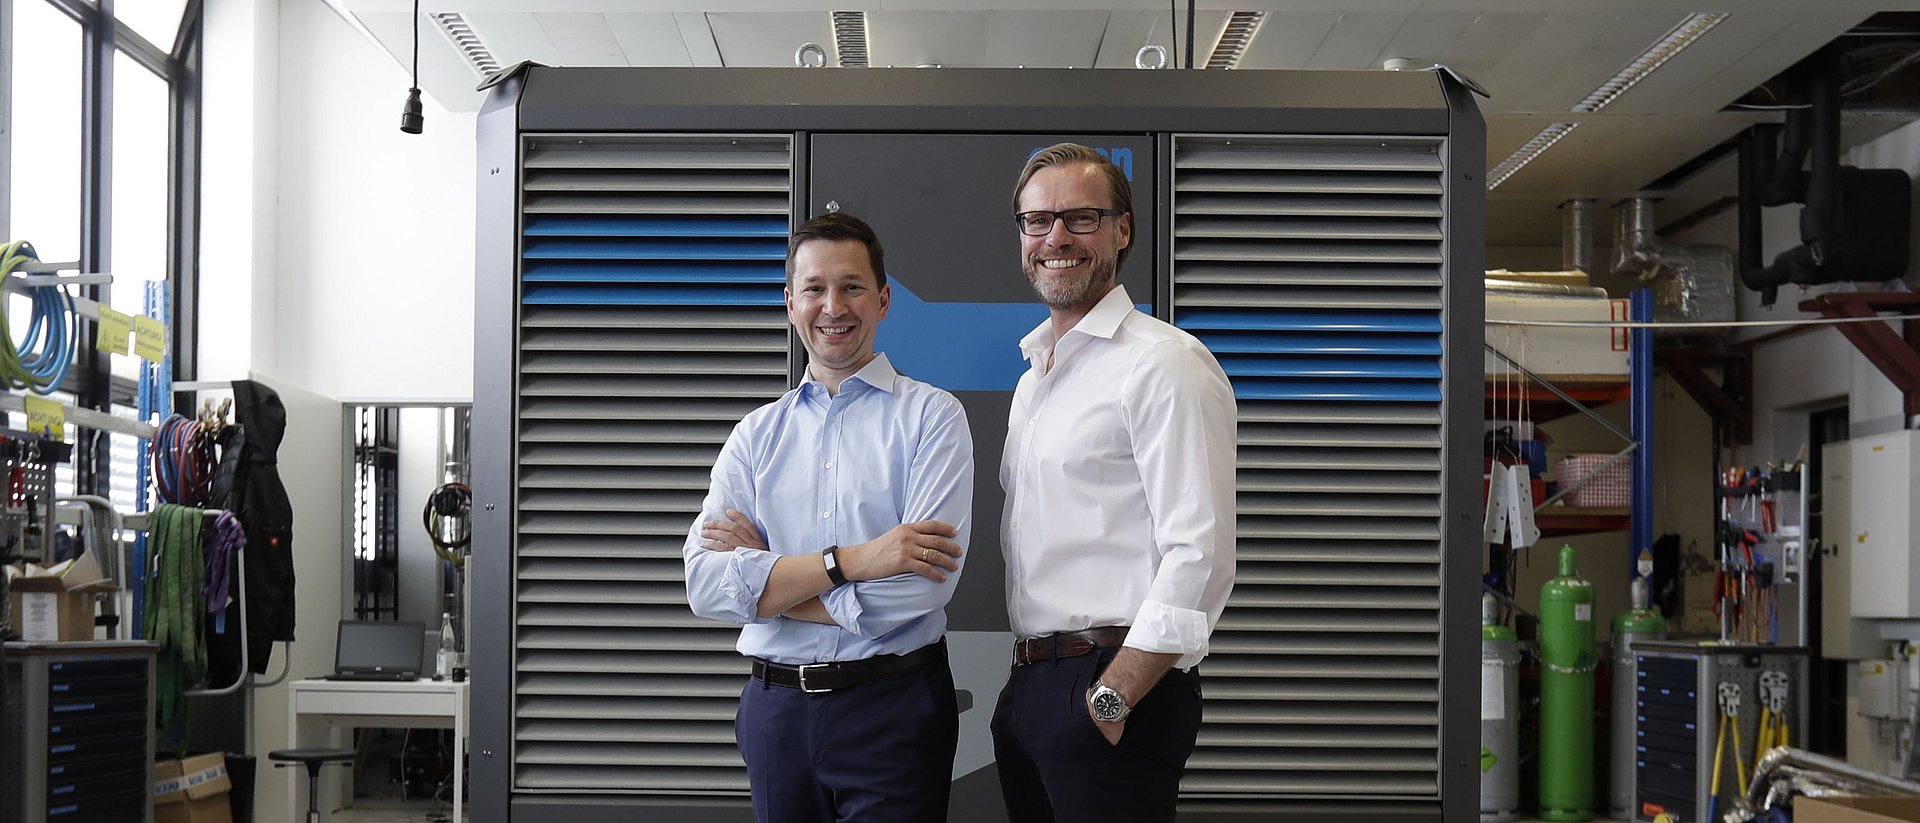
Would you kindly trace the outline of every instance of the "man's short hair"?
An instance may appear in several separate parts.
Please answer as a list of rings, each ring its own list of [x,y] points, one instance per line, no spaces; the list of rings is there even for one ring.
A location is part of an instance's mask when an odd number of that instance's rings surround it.
[[[886,287],[887,281],[884,265],[884,252],[875,232],[865,221],[844,212],[829,212],[810,219],[791,235],[785,265],[787,285],[791,288],[794,271],[794,260],[801,245],[812,240],[844,241],[850,240],[862,243],[867,249],[871,267],[876,279],[875,288]]]
[[[1028,159],[1017,180],[1012,194],[1012,212],[1017,214],[1021,208],[1020,202],[1021,194],[1033,175],[1043,168],[1081,163],[1093,165],[1105,175],[1111,200],[1105,207],[1119,209],[1129,214],[1133,212],[1131,186],[1123,172],[1104,155],[1094,149],[1076,143],[1064,142],[1039,150]],[[1123,266],[1135,243],[1129,242],[1128,246],[1119,250],[1116,266]]]

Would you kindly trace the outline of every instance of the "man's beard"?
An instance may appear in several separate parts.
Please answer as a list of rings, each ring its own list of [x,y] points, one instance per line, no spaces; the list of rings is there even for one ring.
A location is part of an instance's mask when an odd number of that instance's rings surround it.
[[[1118,265],[1116,258],[1096,257],[1090,259],[1089,273],[1085,279],[1074,282],[1055,277],[1046,277],[1044,268],[1039,261],[1029,258],[1023,268],[1026,278],[1044,304],[1053,309],[1070,309],[1089,305],[1104,295],[1115,281]]]

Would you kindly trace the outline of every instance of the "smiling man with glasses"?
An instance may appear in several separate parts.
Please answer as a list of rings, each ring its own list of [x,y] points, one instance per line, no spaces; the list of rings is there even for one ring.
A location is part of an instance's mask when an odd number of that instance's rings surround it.
[[[1016,637],[1012,670],[992,721],[997,766],[1012,821],[1173,820],[1180,776],[1195,744],[1201,718],[1199,664],[1232,587],[1235,565],[1235,404],[1231,386],[1212,354],[1192,335],[1138,311],[1116,277],[1132,246],[1131,186],[1122,172],[1092,148],[1061,143],[1033,154],[1014,186],[1013,209],[1024,273],[1051,314],[1019,343],[1030,366],[1015,390],[1000,477],[1007,501],[1002,523],[1010,625]]]

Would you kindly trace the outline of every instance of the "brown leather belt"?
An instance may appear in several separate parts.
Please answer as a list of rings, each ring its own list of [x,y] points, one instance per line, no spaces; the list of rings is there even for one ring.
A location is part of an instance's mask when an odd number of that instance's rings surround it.
[[[946,659],[946,647],[944,639],[903,655],[881,655],[861,660],[808,664],[796,666],[776,663],[753,657],[752,677],[773,685],[796,689],[812,694],[833,692]]]
[[[1017,666],[1037,662],[1082,656],[1101,648],[1117,647],[1122,644],[1129,630],[1126,626],[1110,626],[1071,632],[1064,632],[1018,641],[1013,646],[1013,663]]]

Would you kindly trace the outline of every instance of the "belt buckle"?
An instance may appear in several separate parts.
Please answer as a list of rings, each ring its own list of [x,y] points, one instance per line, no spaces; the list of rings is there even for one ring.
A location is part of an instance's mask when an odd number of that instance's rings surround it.
[[[808,686],[808,673],[810,669],[822,669],[832,664],[826,663],[815,663],[813,664],[803,664],[798,667],[798,674],[800,690],[804,693],[811,694],[826,693],[831,692],[832,688],[822,688],[816,689]]]

